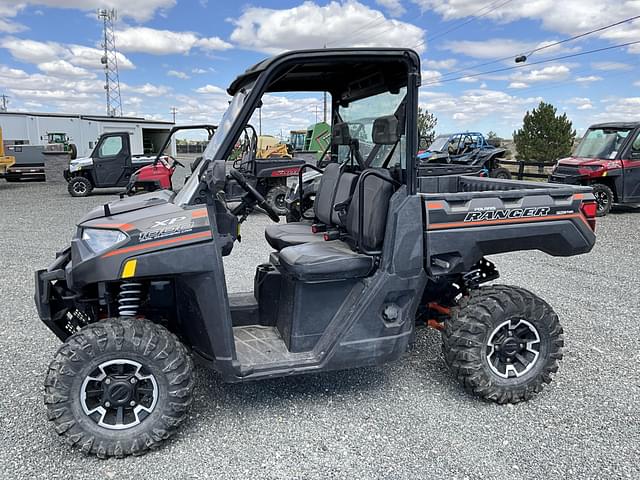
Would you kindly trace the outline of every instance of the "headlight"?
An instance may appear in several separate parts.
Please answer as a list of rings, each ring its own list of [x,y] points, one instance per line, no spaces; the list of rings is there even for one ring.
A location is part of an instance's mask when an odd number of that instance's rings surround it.
[[[125,240],[127,236],[119,230],[96,229],[88,228],[84,228],[82,235],[82,239],[89,248],[95,253],[99,253],[110,248],[114,245]]]
[[[81,170],[82,166],[79,164],[74,162],[70,162],[69,165],[69,171],[71,172],[75,172]]]

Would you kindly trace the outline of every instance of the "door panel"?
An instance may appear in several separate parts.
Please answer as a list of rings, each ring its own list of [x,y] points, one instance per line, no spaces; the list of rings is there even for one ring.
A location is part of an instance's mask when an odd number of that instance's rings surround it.
[[[638,132],[635,139],[632,143],[628,154],[626,155],[627,159],[623,160],[624,172],[623,202],[633,203],[640,202],[640,132]]]
[[[114,134],[103,137],[96,151],[96,158],[94,158],[94,162],[96,177],[96,186],[101,187],[116,187],[126,185],[131,174],[130,150],[128,134]]]

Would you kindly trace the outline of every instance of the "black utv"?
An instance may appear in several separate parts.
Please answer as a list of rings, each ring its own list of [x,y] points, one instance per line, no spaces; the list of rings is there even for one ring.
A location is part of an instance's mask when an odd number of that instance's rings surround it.
[[[102,457],[140,454],[163,443],[185,419],[193,397],[193,359],[217,372],[224,381],[237,382],[384,364],[402,357],[414,340],[417,326],[428,324],[442,331],[444,360],[468,392],[499,403],[526,401],[550,382],[562,357],[563,330],[551,305],[520,286],[482,285],[499,277],[497,269],[484,256],[508,251],[537,249],[559,257],[589,252],[595,243],[595,203],[590,188],[460,176],[420,177],[416,168],[418,88],[420,84],[420,56],[408,49],[326,49],[285,53],[254,66],[234,81],[228,91],[234,96],[198,167],[179,193],[164,190],[115,201],[94,210],[81,219],[71,242],[47,269],[37,271],[35,301],[40,319],[63,342],[46,373],[44,403],[58,434],[79,450]],[[228,294],[222,258],[238,246],[239,224],[257,203],[277,222],[279,218],[258,190],[236,169],[225,172],[225,164],[264,94],[289,91],[325,91],[331,98],[332,156],[365,157],[363,161],[332,162],[324,170],[314,206],[315,221],[267,227],[264,262],[256,266],[253,292]],[[365,133],[372,149],[361,152],[348,124],[364,110],[376,118]],[[231,210],[223,198],[231,180],[246,191],[240,203]]]

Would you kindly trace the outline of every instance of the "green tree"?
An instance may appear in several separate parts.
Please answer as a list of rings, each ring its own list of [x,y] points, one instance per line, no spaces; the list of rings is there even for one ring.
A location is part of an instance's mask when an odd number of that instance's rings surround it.
[[[420,148],[425,148],[432,143],[435,137],[435,128],[437,124],[437,118],[427,110],[419,107],[418,112],[418,130],[420,142]]]
[[[496,132],[495,132],[491,130],[486,134],[486,138],[487,140],[491,140],[498,139],[499,138]]]
[[[570,155],[576,134],[571,121],[567,118],[566,113],[558,116],[556,107],[542,101],[538,107],[525,114],[522,128],[514,132],[513,137],[518,154],[518,158],[527,161],[549,162]]]

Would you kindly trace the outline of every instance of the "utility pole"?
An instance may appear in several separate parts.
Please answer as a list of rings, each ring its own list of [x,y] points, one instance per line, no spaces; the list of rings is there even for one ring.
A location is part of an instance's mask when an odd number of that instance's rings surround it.
[[[323,120],[326,124],[327,120],[327,94],[326,89],[323,93]],[[325,42],[324,48],[326,49],[326,44]],[[317,124],[317,119],[316,122]]]
[[[173,120],[174,125],[176,122],[176,117],[177,111],[178,111],[176,107],[171,107],[170,112],[172,114]]]
[[[327,120],[327,95],[326,91],[324,92],[323,93],[323,120],[326,124]]]
[[[0,111],[3,112],[7,112],[8,110],[8,96],[4,94],[3,93],[0,97],[1,101],[0,102]]]
[[[106,107],[107,116],[122,116],[122,106],[117,59],[117,52],[115,42],[114,23],[117,17],[116,9],[98,9],[98,18],[103,21],[103,40],[102,44],[103,50],[103,55],[100,61],[104,67],[105,75]]]

